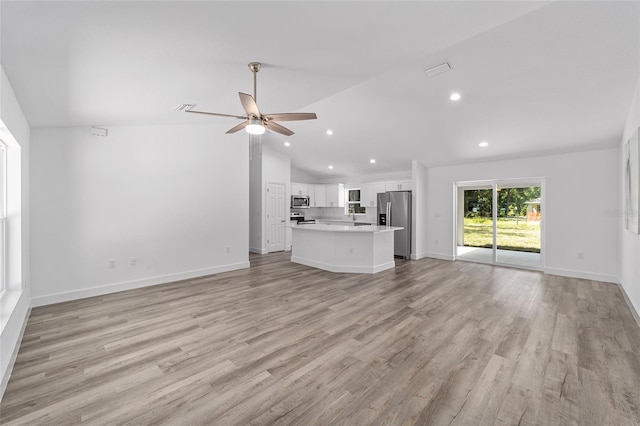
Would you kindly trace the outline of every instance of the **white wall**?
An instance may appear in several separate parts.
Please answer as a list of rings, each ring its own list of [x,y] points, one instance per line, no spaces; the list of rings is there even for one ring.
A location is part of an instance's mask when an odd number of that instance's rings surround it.
[[[624,221],[620,219],[620,249],[619,247],[620,259],[619,266],[620,270],[619,281],[625,292],[635,309],[636,313],[640,313],[640,235],[635,234],[626,230],[624,225]],[[627,120],[621,143],[621,148],[633,133],[640,125],[640,82],[639,80]],[[621,154],[619,158],[620,170],[619,181],[617,186],[620,190],[620,197],[619,212],[625,212],[624,200],[622,193],[624,186],[624,160],[621,149]]]
[[[250,250],[255,253],[264,254],[268,253],[267,240],[267,225],[266,221],[267,201],[266,189],[268,183],[280,183],[285,184],[285,211],[287,215],[286,219],[289,220],[290,200],[291,166],[290,157],[277,151],[256,139],[252,142],[251,167],[251,183],[250,194],[251,200],[250,215]],[[291,243],[290,229],[285,231],[285,250],[290,249]]]
[[[30,309],[31,299],[29,241],[30,222],[29,217],[29,166],[30,144],[30,128],[27,122],[4,70],[0,68],[0,137],[8,146],[8,162],[12,170],[8,186],[9,198],[7,207],[9,216],[6,226],[8,243],[7,282],[8,290],[0,300],[0,399],[6,387]]]
[[[291,178],[291,182],[300,183],[316,183],[319,179],[311,175],[304,171],[293,166],[291,166],[291,173],[290,171]]]
[[[263,204],[262,215],[262,235],[263,249],[267,251],[267,232],[268,228],[266,220],[267,200],[266,191],[267,183],[281,183],[285,184],[285,208],[286,220],[289,219],[291,188],[290,190],[291,176],[291,162],[290,157],[275,150],[267,145],[263,145],[262,152],[262,200]],[[291,231],[287,228],[285,232],[285,249],[289,250],[291,246]]]
[[[248,267],[248,225],[249,157],[246,139],[225,135],[221,126],[124,126],[109,128],[109,137],[91,137],[88,127],[33,129],[31,150],[32,216],[32,291],[34,306]],[[108,267],[111,260],[116,261],[116,268]],[[137,259],[137,265],[129,264],[132,257]]]
[[[426,257],[428,242],[428,210],[429,202],[428,197],[427,174],[427,169],[423,164],[416,160],[412,161],[412,182],[413,186],[412,209],[412,227],[413,231],[412,240],[412,259],[419,259]]]
[[[546,182],[545,203],[543,210],[545,225],[545,272],[562,275],[616,282],[618,267],[618,231],[620,219],[615,213],[619,208],[619,163],[620,154],[617,148],[613,149],[504,161],[489,162],[427,169],[428,202],[428,238],[427,251],[429,256],[452,259],[454,252],[454,183],[460,181],[544,177]],[[577,252],[584,253],[584,259],[578,259]]]
[[[254,253],[263,254],[267,252],[265,248],[263,252],[263,245],[262,241],[263,233],[263,211],[262,168],[262,163],[261,144],[258,138],[254,138],[251,142],[250,163],[250,186],[249,193],[250,197],[249,204],[249,250]]]

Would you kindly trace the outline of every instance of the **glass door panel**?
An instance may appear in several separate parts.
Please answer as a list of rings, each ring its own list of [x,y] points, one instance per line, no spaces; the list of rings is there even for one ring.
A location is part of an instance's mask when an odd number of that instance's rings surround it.
[[[540,267],[541,237],[540,227],[541,219],[541,189],[539,185],[533,186],[498,184],[496,190],[497,195],[496,240],[496,263],[530,267]]]
[[[458,187],[458,226],[457,257],[461,259],[482,262],[494,263],[494,232],[493,207],[494,203],[492,185],[468,187]]]

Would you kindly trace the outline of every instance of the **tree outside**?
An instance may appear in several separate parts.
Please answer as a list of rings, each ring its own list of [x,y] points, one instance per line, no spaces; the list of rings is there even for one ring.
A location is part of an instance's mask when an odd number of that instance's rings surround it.
[[[498,192],[497,233],[497,249],[533,252],[539,253],[541,245],[539,221],[527,221],[527,202],[540,198],[540,187],[525,187],[523,188],[501,188]],[[493,243],[492,203],[493,193],[492,189],[464,190],[464,246],[492,248]]]

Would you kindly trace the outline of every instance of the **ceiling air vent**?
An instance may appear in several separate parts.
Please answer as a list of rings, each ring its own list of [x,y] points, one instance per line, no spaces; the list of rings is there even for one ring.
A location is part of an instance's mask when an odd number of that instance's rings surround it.
[[[90,134],[94,136],[97,136],[104,137],[108,136],[108,129],[104,128],[101,128],[93,126],[90,129]]]
[[[180,104],[174,109],[177,111],[188,111],[196,105],[194,104]]]
[[[428,77],[433,77],[451,70],[451,65],[447,62],[444,63],[431,68],[426,69],[425,72]]]

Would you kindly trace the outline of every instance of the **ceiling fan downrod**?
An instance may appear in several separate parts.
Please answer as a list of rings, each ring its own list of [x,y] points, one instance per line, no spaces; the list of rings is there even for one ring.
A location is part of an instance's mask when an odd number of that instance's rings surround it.
[[[261,66],[261,62],[252,62],[248,64],[248,65],[253,74],[254,80],[254,100],[257,104],[257,74],[260,70]]]

